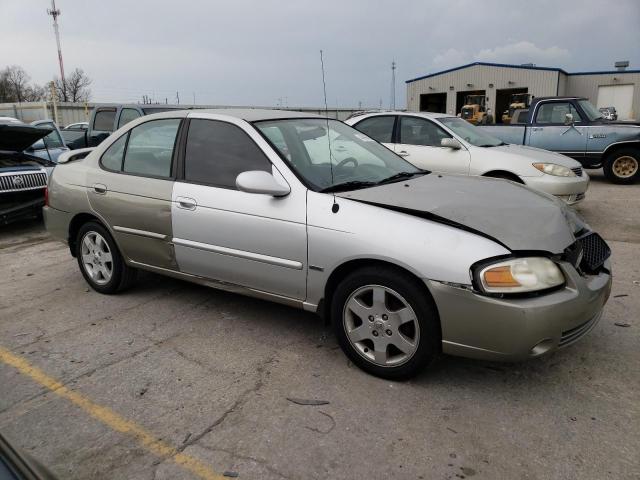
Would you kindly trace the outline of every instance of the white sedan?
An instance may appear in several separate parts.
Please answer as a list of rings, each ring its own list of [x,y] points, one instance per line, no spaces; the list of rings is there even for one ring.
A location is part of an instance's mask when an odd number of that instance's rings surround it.
[[[564,155],[532,147],[506,144],[464,120],[450,115],[434,113],[392,112],[377,112],[359,115],[348,119],[347,123],[386,146],[419,168],[437,172],[502,178],[525,184],[532,188],[557,196],[569,204],[575,204],[584,199],[589,183],[589,177],[578,162]]]

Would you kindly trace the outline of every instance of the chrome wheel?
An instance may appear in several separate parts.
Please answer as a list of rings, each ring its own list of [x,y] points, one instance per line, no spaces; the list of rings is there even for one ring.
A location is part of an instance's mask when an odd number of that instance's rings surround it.
[[[350,295],[345,303],[343,313],[343,326],[349,341],[358,353],[368,361],[380,366],[399,366],[410,360],[418,348],[420,336],[420,328],[415,312],[409,304],[400,294],[389,288],[379,285],[366,285],[356,290]]]
[[[638,160],[634,157],[625,155],[619,157],[614,160],[612,165],[612,169],[615,175],[620,178],[629,178],[634,176],[638,172],[639,166]]]
[[[113,275],[114,266],[111,252],[108,244],[102,235],[94,231],[88,231],[83,237],[81,243],[81,249],[82,263],[85,270],[89,277],[98,285],[105,285],[110,281]]]

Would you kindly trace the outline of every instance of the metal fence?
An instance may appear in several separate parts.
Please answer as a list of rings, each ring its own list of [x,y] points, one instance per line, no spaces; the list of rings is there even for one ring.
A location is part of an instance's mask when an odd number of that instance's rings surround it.
[[[25,103],[0,103],[0,117],[4,116],[16,118],[26,123],[44,119],[54,119],[59,126],[63,127],[72,123],[88,121],[93,107],[114,104],[100,103],[74,103],[68,102],[56,103],[55,112],[51,102],[29,102]],[[333,108],[326,111],[328,117],[344,120],[352,114],[360,110],[356,108]],[[275,109],[275,107],[207,105],[181,105],[187,108],[258,108]],[[301,107],[278,108],[280,109],[325,115],[325,110],[321,108]]]

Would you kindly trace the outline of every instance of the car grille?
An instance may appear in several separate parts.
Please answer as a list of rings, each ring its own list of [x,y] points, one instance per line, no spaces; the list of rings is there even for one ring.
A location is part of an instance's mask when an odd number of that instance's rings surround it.
[[[611,254],[611,250],[605,241],[596,232],[591,232],[586,235],[581,237],[577,240],[582,250],[583,255],[580,265],[581,269],[588,273],[595,272],[605,261]]]
[[[571,329],[562,332],[560,341],[559,342],[559,347],[563,347],[575,342],[576,341],[591,330],[592,327],[597,323],[601,316],[601,312],[600,312],[587,321]]]
[[[34,173],[5,174],[0,176],[0,192],[12,192],[39,189],[46,187],[47,181],[47,177],[46,173],[40,172],[32,172]]]
[[[583,170],[581,167],[577,167],[575,168],[571,168],[571,169],[576,176],[581,177],[583,176]]]

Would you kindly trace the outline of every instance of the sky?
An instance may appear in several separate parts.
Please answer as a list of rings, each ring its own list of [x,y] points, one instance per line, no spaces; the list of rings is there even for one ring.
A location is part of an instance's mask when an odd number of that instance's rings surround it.
[[[396,60],[396,107],[405,107],[407,79],[476,61],[560,67],[568,71],[610,70],[615,60],[630,60],[631,68],[640,69],[640,0],[410,0],[387,1],[377,0],[307,1],[183,0],[171,2],[158,0],[57,0],[63,57],[66,73],[80,67],[93,79],[92,100],[106,102],[139,102],[144,94],[161,103],[195,102],[199,104],[310,107],[324,105],[320,53],[323,49],[328,107],[389,107],[391,99],[391,61]],[[0,66],[21,65],[36,83],[43,84],[59,74],[52,18],[45,13],[51,0],[0,0]]]

